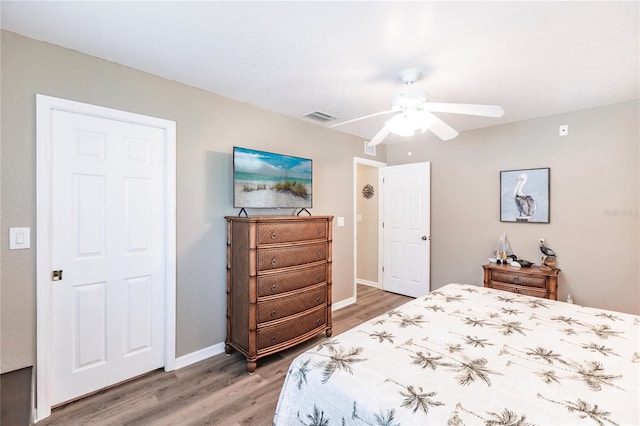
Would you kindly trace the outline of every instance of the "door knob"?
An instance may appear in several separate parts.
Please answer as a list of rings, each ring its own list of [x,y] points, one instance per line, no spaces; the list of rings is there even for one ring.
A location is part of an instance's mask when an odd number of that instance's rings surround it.
[[[428,237],[425,235],[424,235],[420,238],[423,240],[427,240],[430,238]]]

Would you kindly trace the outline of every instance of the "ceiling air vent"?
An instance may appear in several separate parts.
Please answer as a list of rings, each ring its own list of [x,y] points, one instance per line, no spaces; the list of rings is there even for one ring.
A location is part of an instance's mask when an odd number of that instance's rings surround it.
[[[313,111],[313,112],[306,114],[304,117],[313,119],[318,121],[325,122],[331,121],[336,119],[337,117],[318,111]]]

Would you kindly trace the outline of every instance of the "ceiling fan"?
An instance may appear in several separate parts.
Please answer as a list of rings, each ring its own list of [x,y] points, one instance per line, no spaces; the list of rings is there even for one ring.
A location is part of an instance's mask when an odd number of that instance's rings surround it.
[[[383,111],[335,124],[329,127],[335,127],[381,115],[396,113],[368,143],[368,146],[374,146],[379,144],[391,133],[403,136],[412,136],[418,129],[423,133],[427,130],[431,131],[443,140],[449,140],[454,138],[460,133],[434,115],[433,112],[440,112],[492,117],[501,117],[505,112],[500,106],[492,105],[441,103],[427,102],[427,95],[425,90],[414,86],[415,81],[420,77],[421,72],[415,68],[401,72],[400,77],[405,86],[393,96],[392,109]]]

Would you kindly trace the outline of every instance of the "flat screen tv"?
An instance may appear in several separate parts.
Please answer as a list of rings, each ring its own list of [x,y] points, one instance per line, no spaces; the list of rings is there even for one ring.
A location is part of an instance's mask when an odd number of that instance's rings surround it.
[[[233,164],[234,208],[298,208],[303,209],[312,207],[312,160],[303,158],[239,147],[233,147]]]

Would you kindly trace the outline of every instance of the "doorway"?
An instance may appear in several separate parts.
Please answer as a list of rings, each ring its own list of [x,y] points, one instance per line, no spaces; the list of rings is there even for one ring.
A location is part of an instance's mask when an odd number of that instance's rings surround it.
[[[168,371],[175,368],[175,280],[176,266],[175,243],[175,159],[175,122],[37,94],[37,301],[36,420],[50,416],[51,406],[81,396],[160,367]]]
[[[354,162],[354,285],[353,293],[357,300],[357,283],[381,288],[381,274],[382,254],[380,237],[381,199],[382,193],[381,189],[380,168],[385,167],[386,163],[355,157]]]
[[[357,300],[357,284],[361,283],[389,291],[414,297],[427,293],[430,289],[430,163],[416,163],[392,166],[379,162],[356,157],[354,163],[354,300]],[[365,198],[372,189],[373,194],[369,200]],[[378,223],[376,227],[369,226],[372,220]],[[371,208],[377,209],[377,215],[371,213]],[[360,199],[373,202],[369,205]],[[377,181],[377,187],[370,182]],[[363,272],[373,270],[377,272]]]

